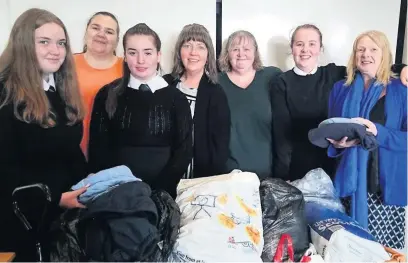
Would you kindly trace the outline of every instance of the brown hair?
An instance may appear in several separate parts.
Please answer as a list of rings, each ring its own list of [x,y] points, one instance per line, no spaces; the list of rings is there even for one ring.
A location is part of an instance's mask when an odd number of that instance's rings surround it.
[[[320,42],[320,47],[323,48],[323,45],[322,34],[319,28],[316,26],[312,24],[304,24],[296,27],[292,34],[290,38],[290,47],[293,48],[293,46],[295,39],[296,34],[299,30],[304,29],[312,29],[316,31],[318,33]]]
[[[233,33],[229,36],[227,40],[225,45],[222,50],[218,61],[219,61],[220,70],[223,72],[228,72],[232,70],[232,67],[229,60],[229,53],[233,45],[234,44],[238,42],[239,43],[245,39],[253,40],[252,41],[255,48],[255,55],[253,65],[254,70],[259,70],[263,68],[263,65],[260,56],[258,45],[256,40],[252,33],[249,32],[244,30],[240,30]]]
[[[109,117],[112,118],[116,110],[117,106],[117,100],[119,95],[123,94],[129,82],[130,78],[130,70],[125,60],[123,62],[123,75],[121,80],[118,85],[109,91],[105,107]],[[144,23],[139,23],[132,27],[127,30],[123,38],[123,50],[126,52],[127,39],[132,36],[137,35],[141,35],[150,36],[153,38],[153,42],[157,50],[157,52],[161,51],[161,41],[157,33]],[[158,64],[157,70],[161,69],[160,68],[160,64]]]
[[[120,28],[118,20],[115,15],[109,12],[104,11],[100,11],[98,12],[97,12],[90,17],[87,23],[86,30],[87,30],[92,21],[95,17],[100,15],[103,16],[107,16],[113,19],[116,23],[117,27],[116,31],[117,35],[117,41],[119,41]],[[86,42],[83,47],[83,52],[84,54],[87,50],[87,47]],[[113,53],[113,55],[116,55],[116,50],[114,50]]]
[[[66,57],[62,65],[54,75],[56,85],[59,94],[66,105],[65,112],[69,121],[68,124],[72,125],[83,119],[84,113],[82,101],[78,87],[71,48],[66,28],[60,19],[49,11],[34,8],[26,11],[19,16],[14,24],[6,47],[0,57],[0,82],[4,82],[4,89],[1,95],[0,102],[0,108],[10,103],[13,103],[14,109],[14,114],[18,119],[28,123],[36,122],[43,127],[51,127],[55,125],[55,113],[52,112],[48,99],[43,89],[42,73],[38,61],[35,49],[35,30],[45,24],[50,23],[55,23],[63,28],[66,38]]]
[[[173,66],[172,75],[177,78],[179,78],[184,74],[185,70],[184,66],[182,62],[180,52],[183,45],[190,40],[197,41],[204,43],[208,51],[207,60],[205,67],[205,73],[208,77],[214,84],[217,83],[217,68],[214,48],[212,40],[210,35],[207,29],[202,25],[194,23],[184,26],[181,32],[178,37],[175,47],[175,50],[173,60]]]
[[[353,46],[353,50],[348,62],[347,69],[347,79],[345,83],[345,87],[351,85],[353,81],[355,76],[355,72],[357,69],[356,60],[357,46],[359,41],[364,37],[369,37],[382,51],[382,58],[378,69],[376,73],[376,78],[378,82],[384,85],[387,85],[391,77],[394,77],[391,70],[392,60],[393,60],[391,51],[390,44],[385,34],[379,31],[373,30],[362,33],[358,36],[354,42]]]

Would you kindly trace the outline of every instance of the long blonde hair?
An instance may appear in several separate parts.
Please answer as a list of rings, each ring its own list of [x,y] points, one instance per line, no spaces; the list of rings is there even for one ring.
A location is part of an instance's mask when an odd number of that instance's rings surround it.
[[[376,73],[376,81],[386,86],[389,82],[391,77],[395,77],[394,76],[391,71],[392,59],[393,61],[390,45],[388,40],[385,34],[379,31],[373,30],[362,33],[358,36],[354,42],[353,46],[353,50],[348,62],[347,69],[347,78],[345,83],[345,87],[351,85],[355,77],[355,72],[357,69],[356,61],[357,47],[359,41],[364,37],[369,37],[382,51],[382,58],[378,69]]]
[[[14,115],[20,120],[29,123],[36,123],[45,128],[51,127],[55,126],[55,113],[52,112],[47,96],[44,91],[41,71],[36,54],[35,47],[35,30],[45,24],[50,23],[54,23],[62,27],[66,36],[66,58],[58,71],[54,73],[55,81],[59,94],[66,105],[65,112],[68,119],[68,125],[72,125],[83,119],[84,113],[83,105],[78,86],[69,39],[66,28],[60,19],[50,12],[42,9],[33,8],[26,11],[18,17],[11,31],[7,46],[0,57],[0,82],[4,82],[4,88],[0,98],[0,109],[11,102],[14,107]]]

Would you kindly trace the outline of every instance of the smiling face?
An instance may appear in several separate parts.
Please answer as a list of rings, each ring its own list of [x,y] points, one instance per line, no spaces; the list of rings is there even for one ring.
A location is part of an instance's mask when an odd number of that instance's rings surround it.
[[[253,42],[250,38],[246,37],[238,37],[234,40],[228,53],[229,58],[229,62],[231,66],[232,70],[239,72],[246,72],[250,70],[253,70],[253,66],[255,58],[255,46]]]
[[[118,44],[118,24],[114,19],[109,16],[101,15],[96,15],[90,22],[87,28],[85,36],[85,43],[88,51],[99,54],[112,54],[116,48]]]
[[[148,80],[156,75],[157,69],[160,62],[161,54],[157,49],[152,36],[144,35],[134,35],[127,37],[126,41],[125,52],[125,59],[126,61],[132,76],[140,80]]]
[[[367,36],[363,36],[357,43],[355,53],[355,63],[357,68],[362,74],[367,75],[372,78],[374,78],[380,66],[382,59],[383,53],[382,55],[382,50],[371,38]]]
[[[319,57],[321,48],[320,37],[319,33],[315,29],[311,28],[301,28],[295,32],[294,38],[292,44],[292,53],[294,61],[297,67],[303,71],[307,73],[311,72],[315,68],[317,67]]]
[[[65,33],[62,27],[54,23],[48,23],[43,25],[35,30],[35,49],[38,62],[41,70],[44,75],[58,71],[65,59],[66,55],[66,46],[67,42]]]
[[[205,66],[207,62],[208,54],[208,50],[206,46],[203,42],[190,40],[186,42],[181,46],[180,53],[181,60],[185,69],[187,73],[203,73]]]

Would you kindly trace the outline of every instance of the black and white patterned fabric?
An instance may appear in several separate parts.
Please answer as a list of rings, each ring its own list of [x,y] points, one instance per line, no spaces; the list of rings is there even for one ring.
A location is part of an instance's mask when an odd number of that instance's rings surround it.
[[[398,249],[403,249],[405,246],[405,207],[398,206],[392,205],[384,205],[381,200],[380,196],[377,194],[372,194],[368,193],[368,208],[369,212],[368,219],[368,227],[370,232],[381,244],[391,248]]]
[[[193,171],[194,163],[194,158],[192,158],[188,166],[187,170],[184,174],[182,178],[183,179],[193,179],[194,177]]]
[[[196,88],[191,88],[187,86],[182,82],[179,82],[177,86],[177,87],[186,97],[190,105],[191,115],[194,120],[194,116],[196,101],[198,89]],[[182,179],[190,179],[194,178],[193,171],[194,163],[194,159],[192,159],[189,164],[187,170],[183,176]],[[193,127],[193,145],[194,143],[194,125]]]
[[[395,249],[405,249],[405,218],[406,214],[405,207],[392,205],[386,205],[382,203],[380,195],[376,194],[368,193],[367,201],[368,205],[368,231],[383,245]],[[350,198],[345,198],[341,200],[348,215],[350,211]]]

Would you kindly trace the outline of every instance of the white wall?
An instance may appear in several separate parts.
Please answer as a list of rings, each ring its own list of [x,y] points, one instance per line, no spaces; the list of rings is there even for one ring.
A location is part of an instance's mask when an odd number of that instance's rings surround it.
[[[223,16],[222,35],[224,42],[232,32],[241,29],[247,30],[254,34],[260,48],[262,59],[266,65],[279,66],[283,71],[293,67],[293,61],[290,55],[289,41],[290,33],[296,26],[306,23],[312,23],[318,26],[322,31],[325,50],[320,63],[324,65],[331,62],[341,65],[346,65],[354,40],[358,34],[371,29],[379,30],[386,33],[391,43],[392,51],[395,57],[395,51],[397,36],[400,1],[345,0],[339,1],[311,0],[292,0],[288,1],[276,0],[223,0]]]
[[[8,4],[8,0],[0,0],[0,51],[2,51],[4,46],[7,44],[7,38],[10,32],[11,27],[10,26],[9,17]]]
[[[109,11],[116,15],[119,21],[121,28],[121,36],[130,27],[140,22],[144,22],[157,32],[161,39],[162,43],[162,66],[165,72],[170,72],[172,64],[172,56],[175,42],[178,35],[184,25],[191,23],[199,23],[205,26],[209,30],[215,46],[216,9],[216,5],[215,1],[207,0],[194,0],[194,7],[193,11],[188,10],[193,7],[192,1],[188,0],[118,0],[116,1],[108,0],[11,0],[0,0],[0,53],[4,46],[2,43],[6,43],[11,28],[16,18],[23,12],[29,8],[36,7],[46,9],[54,13],[62,19],[68,30],[73,48],[74,52],[81,52],[83,44],[83,38],[87,20],[94,13],[98,11]],[[122,40],[120,40],[118,55],[123,55]]]

